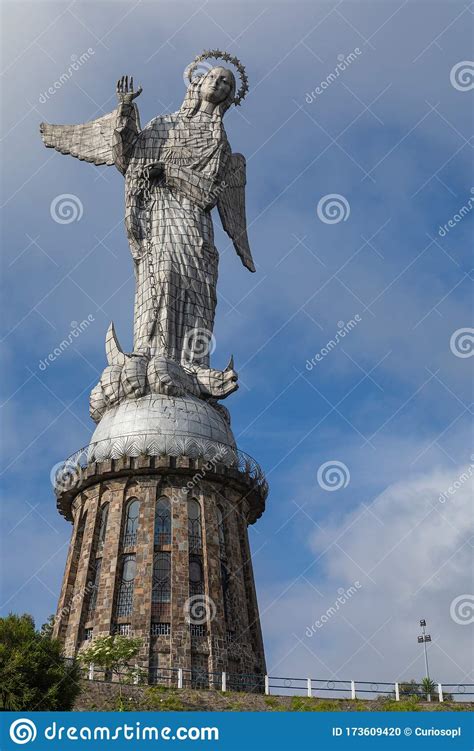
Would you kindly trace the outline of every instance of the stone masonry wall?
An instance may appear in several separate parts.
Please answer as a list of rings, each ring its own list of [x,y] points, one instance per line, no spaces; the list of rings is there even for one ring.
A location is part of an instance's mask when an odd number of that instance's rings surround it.
[[[190,481],[178,471],[144,473],[145,463],[141,472],[124,472],[121,477],[108,477],[106,472],[75,497],[73,505],[74,524],[58,609],[55,632],[64,642],[66,655],[72,656],[88,643],[88,639],[117,632],[140,637],[143,646],[136,663],[149,672],[151,682],[176,684],[176,673],[169,670],[183,667],[185,685],[212,685],[220,680],[221,672],[265,674],[265,662],[247,533],[248,509],[243,492],[231,484],[217,482],[211,475]],[[191,551],[191,557],[202,561],[203,579],[201,593],[190,597],[189,571],[190,555],[188,536],[188,502],[192,498],[200,505],[202,545],[199,551]],[[154,556],[161,552],[171,555],[170,602],[153,603]],[[132,604],[128,612],[118,614],[118,602],[124,557],[133,557],[135,568]],[[155,507],[159,498],[168,498],[171,520],[171,539],[157,545],[155,538]],[[140,503],[136,536],[124,545],[125,520],[128,502],[135,497]],[[99,528],[102,508],[108,503],[108,515],[103,544],[99,544]],[[100,576],[97,588],[93,591],[94,572],[100,558]],[[220,529],[218,507],[223,521]]]

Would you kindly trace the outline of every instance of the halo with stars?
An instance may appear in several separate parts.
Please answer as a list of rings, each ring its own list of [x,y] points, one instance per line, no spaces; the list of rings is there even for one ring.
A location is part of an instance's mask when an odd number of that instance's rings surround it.
[[[210,59],[221,59],[235,67],[239,74],[241,84],[239,89],[233,100],[233,102],[237,107],[245,97],[249,89],[247,76],[245,70],[245,68],[237,58],[224,51],[216,49],[214,50],[206,50],[195,58],[193,62],[186,69],[189,81],[193,80],[192,75],[196,67],[205,60]]]

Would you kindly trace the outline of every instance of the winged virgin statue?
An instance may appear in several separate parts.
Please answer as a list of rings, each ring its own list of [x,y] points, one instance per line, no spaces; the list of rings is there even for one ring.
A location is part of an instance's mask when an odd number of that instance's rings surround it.
[[[246,163],[242,154],[232,153],[223,124],[224,115],[232,104],[240,104],[248,89],[246,71],[237,59],[216,49],[200,54],[188,68],[189,85],[181,108],[175,113],[156,116],[142,129],[135,101],[142,91],[141,86],[134,90],[133,78],[124,75],[117,83],[118,107],[110,114],[80,125],[41,124],[41,135],[46,146],[96,165],[115,166],[125,177],[125,227],[135,270],[134,345],[132,353],[123,353],[111,323],[106,338],[106,351],[109,364],[91,395],[91,414],[97,421],[108,407],[124,398],[136,397],[152,392],[173,395],[189,393],[210,400],[225,398],[238,387],[232,360],[223,372],[210,368],[216,300],[218,252],[214,244],[212,209],[217,206],[222,223],[245,267],[255,272],[247,234],[245,204]],[[235,75],[229,68],[202,63],[210,58],[230,63],[239,71],[241,84],[237,93]],[[204,70],[196,75],[198,66]]]

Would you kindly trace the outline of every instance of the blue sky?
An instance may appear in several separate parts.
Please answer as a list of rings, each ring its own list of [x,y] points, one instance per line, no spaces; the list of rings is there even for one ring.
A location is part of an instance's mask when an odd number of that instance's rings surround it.
[[[233,352],[242,388],[227,400],[239,446],[258,460],[267,472],[271,490],[266,513],[250,532],[269,671],[275,674],[382,680],[422,678],[424,658],[416,640],[419,618],[426,617],[432,636],[432,675],[449,683],[472,680],[467,619],[457,615],[458,602],[472,603],[469,483],[459,479],[472,460],[472,359],[465,355],[472,351],[472,212],[452,220],[473,195],[472,158],[472,5],[462,2],[334,2],[125,3],[6,3],[3,8],[2,70],[3,102],[3,398],[2,611],[30,611],[40,624],[55,609],[71,527],[56,513],[50,468],[88,442],[94,426],[88,416],[88,395],[105,364],[104,335],[112,319],[125,350],[132,346],[133,271],[123,226],[123,177],[112,168],[98,168],[44,149],[38,131],[39,122],[72,123],[90,120],[115,108],[115,79],[128,72],[144,87],[138,103],[143,124],[157,114],[178,109],[184,95],[183,69],[203,48],[222,48],[239,57],[247,68],[251,91],[241,107],[228,112],[225,123],[231,146],[247,156],[247,205],[249,236],[258,273],[251,275],[244,269],[216,219],[216,245],[221,252],[214,366],[223,367]],[[49,212],[55,197],[68,193],[83,207],[80,220],[60,225]],[[71,323],[92,317],[90,325],[57,360],[42,370],[39,365],[71,330]],[[344,197],[346,219],[326,224],[316,209],[330,193]],[[344,488],[327,490],[318,481],[318,469],[327,462],[343,463]],[[344,589],[361,585],[336,616],[306,635]],[[51,96],[44,93],[89,49],[88,58]],[[321,93],[312,94],[350,52],[356,57]],[[358,322],[326,356],[320,354],[342,324]],[[442,503],[439,498],[457,479],[459,488]],[[461,62],[468,78],[451,73]],[[449,232],[438,232],[451,219]]]

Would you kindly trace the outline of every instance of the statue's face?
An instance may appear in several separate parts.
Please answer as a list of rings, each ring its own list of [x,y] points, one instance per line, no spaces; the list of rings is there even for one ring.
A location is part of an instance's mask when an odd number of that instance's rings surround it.
[[[230,93],[234,82],[233,72],[222,67],[215,67],[210,70],[203,79],[200,89],[202,99],[216,105],[221,103],[226,100]]]

